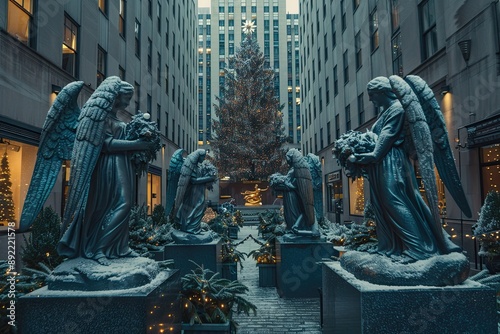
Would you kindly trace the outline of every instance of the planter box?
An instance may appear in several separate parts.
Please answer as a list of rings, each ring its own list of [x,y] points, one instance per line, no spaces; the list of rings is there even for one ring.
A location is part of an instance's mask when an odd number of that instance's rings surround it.
[[[238,239],[238,235],[239,227],[237,226],[229,226],[228,229],[228,237],[232,239]]]
[[[223,324],[194,324],[192,325],[183,323],[181,329],[182,329],[181,333],[188,334],[194,333],[195,334],[230,334],[230,324],[231,323],[227,322]]]
[[[256,264],[259,268],[259,287],[276,287],[276,264]]]
[[[222,263],[221,270],[221,277],[233,281],[237,280],[237,273],[238,269],[236,261],[232,263]]]

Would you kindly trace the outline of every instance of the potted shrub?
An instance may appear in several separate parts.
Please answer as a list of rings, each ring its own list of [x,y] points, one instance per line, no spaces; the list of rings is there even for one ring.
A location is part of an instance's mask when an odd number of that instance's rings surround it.
[[[192,272],[181,277],[182,289],[179,296],[181,302],[183,317],[183,321],[182,328],[185,333],[197,333],[201,332],[214,333],[230,333],[232,328],[236,328],[237,325],[232,318],[233,312],[242,312],[249,316],[251,310],[256,315],[256,306],[244,297],[249,288],[237,281],[232,281],[224,278],[220,278],[218,273],[214,273],[210,270],[206,269],[191,261],[196,267]]]
[[[242,216],[241,211],[237,210],[232,214],[232,215],[231,219],[228,225],[228,237],[232,239],[237,239],[238,237],[238,233],[241,227],[243,227],[243,222],[244,220]]]
[[[481,209],[479,214],[479,218],[476,224],[472,227],[474,236],[479,240],[481,248],[478,255],[485,259],[486,266],[491,273],[500,272],[500,192],[490,191],[486,196],[484,204]]]
[[[250,252],[248,255],[253,257],[256,261],[259,269],[259,287],[276,287],[276,259],[275,236],[273,236],[269,239],[258,248]]]
[[[226,237],[224,242],[221,247],[221,255],[222,269],[221,274],[222,278],[233,280],[237,280],[238,263],[241,269],[243,269],[242,261],[243,261],[247,255],[246,253],[238,251],[232,240]]]

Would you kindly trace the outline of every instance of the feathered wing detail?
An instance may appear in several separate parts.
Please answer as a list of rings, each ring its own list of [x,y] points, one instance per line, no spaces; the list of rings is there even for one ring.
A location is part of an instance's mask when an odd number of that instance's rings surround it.
[[[206,152],[200,149],[193,152],[186,157],[182,165],[179,178],[175,199],[175,213],[179,210],[180,206],[183,201],[186,191],[190,183],[193,172],[196,170],[198,162],[201,152]]]
[[[294,170],[294,176],[296,180],[297,188],[299,195],[299,197],[303,205],[308,224],[311,226],[315,223],[314,206],[314,200],[312,184],[312,179],[308,164],[304,158],[299,151],[296,151],[293,157],[293,161],[292,166]]]
[[[435,235],[443,238],[442,227],[440,222],[440,218],[438,206],[437,186],[434,171],[434,163],[433,144],[431,133],[425,116],[419,101],[412,89],[401,77],[394,75],[389,77],[390,82],[392,89],[402,104],[405,111],[405,117],[411,137],[405,140],[411,140],[416,150],[419,163],[420,172],[423,181],[428,202],[434,221],[430,226],[433,230]]]
[[[410,75],[405,77],[405,81],[408,83],[415,93],[419,100],[429,126],[433,142],[434,161],[438,170],[440,176],[453,198],[464,214],[468,217],[472,216],[470,207],[465,195],[449,143],[447,128],[439,105],[435,97],[433,92],[423,79],[417,76]]]
[[[83,86],[83,81],[75,81],[65,86],[57,96],[48,112],[42,131],[35,165],[29,188],[26,197],[20,221],[20,230],[25,231],[31,226],[44,204],[53,188],[60,170],[61,165],[63,161],[71,159],[71,154],[75,138],[75,133],[80,113],[80,109],[77,104],[77,98]]]
[[[166,206],[165,211],[166,215],[169,215],[172,209],[175,202],[177,189],[178,189],[178,184],[181,173],[181,169],[185,159],[184,159],[183,155],[186,151],[182,149],[177,149],[174,153],[171,158],[169,166],[168,181],[168,186],[166,196]]]
[[[73,149],[72,155],[68,197],[66,204],[63,220],[63,233],[71,223],[79,219],[84,214],[84,210],[87,202],[90,185],[91,177],[101,151],[105,136],[105,122],[108,113],[112,108],[119,88],[120,80],[116,77],[110,77],[103,81],[82,108],[76,133],[75,143]]]

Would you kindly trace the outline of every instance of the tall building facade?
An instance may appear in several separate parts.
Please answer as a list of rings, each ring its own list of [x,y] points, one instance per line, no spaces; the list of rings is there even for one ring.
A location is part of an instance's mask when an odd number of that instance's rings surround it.
[[[304,154],[311,152],[319,155],[323,163],[325,208],[330,221],[362,221],[364,203],[369,200],[368,183],[361,180],[354,182],[345,176],[331,153],[335,139],[350,129],[364,131],[372,125],[379,113],[368,100],[366,85],[373,77],[397,74],[402,76],[410,74],[421,76],[433,90],[442,110],[448,131],[449,139],[466,194],[474,216],[470,219],[463,216],[451,197],[439,181],[439,198],[442,217],[455,241],[466,249],[471,257],[478,252],[473,240],[468,237],[487,192],[500,188],[500,125],[499,104],[500,100],[499,33],[499,1],[463,1],[459,4],[450,0],[393,0],[389,1],[363,0],[318,1],[304,0],[300,2],[300,35],[302,99],[302,147]],[[418,163],[415,162],[418,180]]]
[[[211,119],[216,116],[212,112],[212,107],[220,93],[220,86],[225,84],[224,70],[229,66],[229,60],[235,53],[245,35],[241,29],[246,20],[253,21],[256,26],[254,34],[266,59],[266,65],[274,69],[275,73],[275,91],[284,107],[282,111],[284,118],[285,132],[288,136],[288,146],[297,148],[301,139],[300,124],[300,87],[298,81],[298,31],[298,15],[286,14],[286,1],[270,0],[213,0],[211,4],[210,13],[200,7],[199,13],[198,32],[199,78],[199,109],[198,142],[199,146],[209,149],[210,139],[213,134],[211,130]]]
[[[105,77],[116,75],[135,86],[135,92],[127,113],[120,116],[127,122],[138,111],[149,112],[161,131],[163,147],[145,177],[138,178],[138,192],[135,197],[138,204],[146,203],[151,209],[154,205],[164,203],[169,159],[178,147],[191,151],[197,148],[197,122],[196,107],[197,73],[196,34],[197,0],[174,1],[170,0],[127,1],[123,0],[73,1],[0,0],[0,97],[3,101],[0,107],[0,150],[8,152],[16,217],[18,222],[34,165],[41,129],[47,113],[58,91],[71,81],[82,80],[86,84],[79,97],[80,108]],[[46,204],[60,211],[64,204],[64,194],[69,172],[64,166],[62,172],[52,194]]]

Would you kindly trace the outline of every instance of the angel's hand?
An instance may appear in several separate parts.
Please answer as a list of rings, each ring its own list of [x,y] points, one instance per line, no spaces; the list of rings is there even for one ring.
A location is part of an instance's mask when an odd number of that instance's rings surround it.
[[[365,153],[355,154],[350,157],[349,160],[354,163],[361,164],[369,164],[375,162],[376,159],[374,153],[372,152],[368,153]],[[351,159],[351,157],[354,157],[354,159]]]
[[[154,143],[153,143],[141,138],[142,139],[138,139],[131,141],[131,145],[134,147],[133,150],[142,151],[150,150],[154,148]]]

